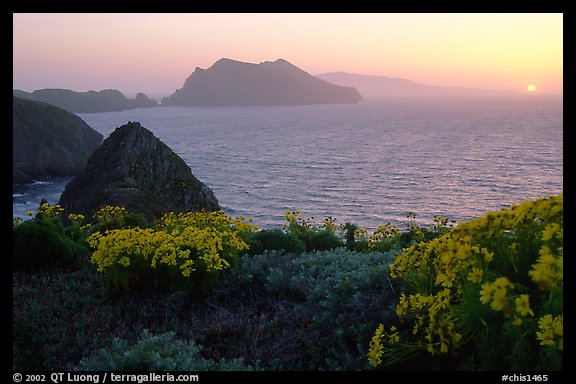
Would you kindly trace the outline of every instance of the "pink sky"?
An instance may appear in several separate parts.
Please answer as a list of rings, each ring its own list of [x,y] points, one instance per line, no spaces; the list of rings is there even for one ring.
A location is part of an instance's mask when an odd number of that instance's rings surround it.
[[[222,57],[254,63],[283,58],[311,74],[339,71],[404,78],[424,84],[524,91],[529,84],[536,84],[539,93],[563,93],[563,15],[558,13],[482,14],[363,14],[359,13],[313,14],[163,14],[57,14],[13,14],[13,87],[29,91],[44,88],[68,88],[76,91],[118,89],[128,95],[140,91],[150,95],[167,95],[173,93],[197,67],[206,68]]]

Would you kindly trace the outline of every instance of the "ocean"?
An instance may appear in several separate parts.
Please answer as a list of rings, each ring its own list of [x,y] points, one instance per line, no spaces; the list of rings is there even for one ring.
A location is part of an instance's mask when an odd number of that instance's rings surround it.
[[[352,222],[370,231],[387,222],[405,227],[408,213],[414,213],[419,224],[430,225],[435,214],[460,222],[529,199],[556,194],[563,192],[563,104],[561,99],[529,96],[515,99],[473,100],[366,101],[357,104],[290,106],[180,107],[165,107],[77,115],[106,137],[116,128],[130,121],[138,121],[174,150],[190,167],[194,175],[212,189],[228,215],[251,217],[260,228],[280,228],[284,221],[283,215],[286,210],[300,210],[302,216],[320,224],[326,216],[336,218],[338,223]],[[42,179],[33,184],[15,186],[13,192],[13,216],[22,218],[27,210],[36,210],[41,197],[55,204],[70,178]]]

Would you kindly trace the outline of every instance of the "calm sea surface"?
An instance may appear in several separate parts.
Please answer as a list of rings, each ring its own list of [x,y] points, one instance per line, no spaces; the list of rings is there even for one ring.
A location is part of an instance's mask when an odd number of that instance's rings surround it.
[[[214,191],[221,205],[228,214],[252,217],[257,225],[265,228],[278,227],[284,222],[283,214],[286,209],[300,209],[303,216],[319,224],[327,216],[337,217],[337,224],[350,221],[370,230],[388,222],[405,226],[408,212],[414,212],[420,224],[430,224],[436,214],[458,221],[471,219],[489,211],[505,207],[512,203],[563,192],[563,112],[562,99],[527,98],[515,100],[479,101],[414,101],[368,102],[346,105],[239,107],[166,107],[80,115],[87,123],[106,137],[117,127],[129,121],[138,121],[179,154],[192,169],[192,173]],[[22,216],[27,209],[35,210],[42,196],[55,204],[69,178],[43,180],[32,185],[18,186],[14,191],[14,216]]]

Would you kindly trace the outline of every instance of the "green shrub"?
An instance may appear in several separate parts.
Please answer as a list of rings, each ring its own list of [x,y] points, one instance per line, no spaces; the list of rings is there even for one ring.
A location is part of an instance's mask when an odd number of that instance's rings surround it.
[[[330,250],[344,246],[344,242],[337,236],[332,231],[326,230],[322,230],[313,232],[311,237],[310,244],[311,249],[315,251],[323,251]]]
[[[371,250],[369,246],[369,240],[367,239],[360,239],[350,244],[346,244],[346,248],[351,251],[362,253],[379,252],[383,253],[387,253],[391,251],[391,249],[386,250],[384,251],[376,249],[375,250]]]
[[[146,328],[141,334],[137,343],[132,345],[125,339],[114,339],[111,347],[100,350],[97,354],[81,360],[78,366],[78,370],[105,371],[211,371],[239,371],[254,370],[254,368],[244,364],[242,358],[227,361],[223,358],[218,362],[201,357],[202,347],[194,343],[176,339],[174,332],[168,332],[152,336]]]
[[[65,229],[60,218],[61,211],[59,206],[50,206],[46,203],[40,206],[34,218],[13,226],[13,271],[28,271],[42,269],[48,269],[68,267],[76,267],[80,264],[81,255],[88,252],[86,248],[74,242]]]
[[[313,224],[308,220],[302,217],[299,210],[293,211],[287,210],[284,216],[288,223],[284,225],[287,234],[297,238],[304,244],[306,252],[320,251],[329,250],[345,246],[344,241],[336,235],[337,227],[335,223],[336,219],[329,217],[325,218],[324,223],[318,226]],[[358,228],[351,224],[347,223],[348,227],[342,226],[346,229],[342,232],[353,237]],[[350,246],[350,240],[348,237],[347,241]]]
[[[296,237],[305,245],[305,249],[308,253],[313,250],[312,245],[312,236],[313,232],[317,229],[311,222],[303,218],[300,214],[300,210],[292,211],[286,211],[284,216],[288,223],[289,224],[284,224],[284,226],[286,233]]]
[[[247,254],[254,255],[262,254],[265,250],[283,250],[287,252],[299,254],[305,251],[305,244],[293,234],[284,232],[280,230],[262,230],[257,232],[247,232],[243,234],[244,239],[250,247]]]
[[[395,292],[388,280],[388,266],[393,258],[392,254],[351,252],[343,247],[333,250],[296,255],[270,252],[251,257],[242,257],[238,266],[229,274],[217,293],[224,298],[235,294],[239,302],[252,304],[260,315],[252,321],[259,325],[258,339],[267,343],[258,346],[257,350],[274,350],[273,356],[256,355],[253,359],[262,361],[267,370],[359,370],[369,368],[365,358],[370,340],[370,330],[377,325],[380,317],[391,318],[394,314],[394,307],[379,307],[378,302],[394,302]],[[248,309],[243,307],[239,311],[243,317]],[[241,333],[252,334],[252,330],[246,330]],[[264,325],[261,319],[270,319]]]

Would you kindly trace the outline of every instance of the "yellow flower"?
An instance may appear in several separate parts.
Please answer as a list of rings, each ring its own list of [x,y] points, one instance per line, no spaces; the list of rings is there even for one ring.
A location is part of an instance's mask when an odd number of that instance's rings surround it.
[[[454,345],[458,345],[462,338],[462,334],[455,332],[452,335],[452,340]]]
[[[130,259],[128,257],[124,257],[118,262],[122,265],[126,267],[130,265]]]
[[[511,283],[507,277],[503,276],[498,278],[494,281],[494,285],[496,289],[500,288],[504,289],[509,288],[513,288],[513,284]]]
[[[554,234],[560,230],[560,225],[557,223],[551,223],[547,225],[542,234],[542,240],[545,241],[549,241],[554,235]]]
[[[515,299],[516,309],[516,310],[520,315],[525,317],[529,314],[530,316],[534,316],[534,313],[530,307],[529,300],[529,295],[525,294],[521,295]]]
[[[532,269],[528,273],[531,277],[533,282],[537,283],[540,289],[543,290],[549,289],[554,283],[557,277],[553,266],[543,263],[539,262],[532,265]]]
[[[74,214],[72,213],[68,215],[68,219],[74,224],[79,226],[84,219],[85,218],[84,215],[80,214]]]
[[[400,318],[407,313],[408,307],[408,302],[405,293],[402,293],[400,297],[399,303],[397,304],[396,309],[396,313]]]
[[[546,314],[539,319],[538,324],[541,329],[552,328],[554,321],[553,316],[550,314]]]
[[[487,248],[483,247],[481,250],[481,252],[484,256],[485,261],[488,263],[489,263],[493,260],[494,254],[493,252],[489,252]]]
[[[481,269],[477,268],[473,268],[471,272],[468,275],[467,279],[472,282],[475,283],[479,283],[482,279],[483,275],[483,271]]]
[[[395,344],[399,342],[400,341],[400,337],[398,332],[395,332],[389,335],[388,343],[391,344]],[[392,332],[392,329],[391,330]]]
[[[563,315],[560,315],[554,319],[553,324],[553,328],[554,334],[559,336],[563,336]]]
[[[371,365],[376,367],[382,364],[382,360],[381,358],[384,352],[382,342],[381,344],[381,339],[384,333],[384,327],[381,323],[377,328],[374,335],[371,340],[369,349],[368,354],[368,359]]]
[[[544,329],[546,330],[536,332],[536,339],[540,341],[540,345],[549,345],[553,346],[554,344],[554,335],[552,330],[550,329]]]
[[[197,260],[202,260],[204,270],[222,270],[230,267],[230,263],[221,256],[224,251],[238,251],[249,247],[238,235],[239,229],[249,231],[255,228],[250,224],[245,222],[241,219],[231,219],[222,211],[216,212],[191,212],[180,214],[169,213],[164,216],[157,228],[125,228],[106,231],[103,236],[97,231],[87,239],[88,244],[95,249],[91,259],[101,272],[116,264],[128,267],[133,259],[140,258],[147,261],[150,268],[156,268],[158,263],[178,267],[184,277],[188,277],[194,270],[193,266]],[[103,218],[107,215],[121,214],[126,211],[122,208],[105,206],[97,213]]]
[[[537,284],[542,289],[551,289],[557,284],[561,287],[563,277],[562,220],[562,196],[556,197],[540,199],[523,203],[498,212],[492,212],[472,221],[459,224],[448,233],[426,242],[418,240],[395,257],[394,263],[390,267],[390,277],[401,278],[412,288],[410,294],[403,295],[395,307],[397,314],[405,325],[407,333],[402,335],[399,342],[403,347],[410,346],[437,355],[457,350],[460,343],[474,343],[476,336],[463,337],[461,333],[467,325],[454,320],[458,311],[470,304],[468,290],[480,293],[475,306],[489,305],[491,311],[501,312],[490,319],[516,328],[517,332],[524,334],[529,331],[531,339],[543,346],[552,346],[559,349],[563,349],[563,316],[546,315],[542,313],[542,302],[551,297],[545,292],[532,292],[533,287]],[[389,348],[396,339],[393,330],[377,341],[383,345],[385,360],[394,358]],[[536,319],[538,324],[535,330],[530,330]],[[482,324],[489,326],[487,320],[480,318]],[[376,345],[374,352],[377,359],[379,350]],[[529,267],[527,276],[523,265]],[[550,307],[558,308],[554,301]],[[386,234],[383,227],[381,237]],[[532,234],[537,227],[539,232]],[[525,283],[527,277],[531,282]],[[447,292],[446,296],[439,291]]]
[[[124,216],[128,213],[124,207],[107,205],[101,207],[94,212],[93,217],[95,219],[101,223],[104,223]]]
[[[446,354],[444,353],[448,353],[448,346],[445,342],[441,343],[440,352],[441,353]]]
[[[490,302],[494,291],[494,286],[490,283],[486,283],[482,285],[482,288],[480,294],[480,299],[481,303],[486,304]]]
[[[438,273],[436,279],[435,284],[438,285],[449,288],[453,286],[453,282],[455,277],[453,274],[454,273],[446,272],[446,274],[440,273]]]
[[[52,206],[49,205],[49,203],[44,203],[39,206],[39,207],[36,212],[36,216],[41,217],[49,217],[55,219],[59,218],[61,214],[64,210],[60,205],[56,204]]]
[[[500,311],[504,309],[504,307],[507,303],[506,290],[504,289],[496,289],[493,295],[493,298],[491,304],[491,308],[496,311]]]

